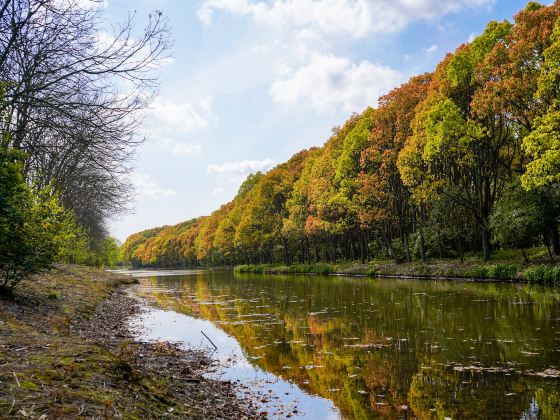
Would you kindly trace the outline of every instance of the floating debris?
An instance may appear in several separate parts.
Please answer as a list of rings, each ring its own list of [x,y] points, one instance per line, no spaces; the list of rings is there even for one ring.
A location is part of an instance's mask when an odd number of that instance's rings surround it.
[[[468,366],[454,366],[453,369],[454,371],[463,372],[465,371],[481,373],[481,372],[492,373],[501,373],[512,372],[515,370],[512,368],[490,367],[485,367],[479,366],[472,365]]]
[[[560,378],[560,370],[556,369],[550,368],[540,372],[525,372],[529,375],[533,376],[537,376],[547,378]]]
[[[539,353],[527,351],[521,351],[521,353],[526,355],[529,356],[534,356],[539,354]]]
[[[345,344],[344,347],[347,348],[383,348],[391,346],[389,344],[375,343],[361,343],[359,344]]]

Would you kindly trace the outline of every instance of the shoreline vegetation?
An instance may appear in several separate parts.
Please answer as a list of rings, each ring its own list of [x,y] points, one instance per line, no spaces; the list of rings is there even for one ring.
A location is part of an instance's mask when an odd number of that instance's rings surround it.
[[[549,286],[560,287],[560,266],[547,264],[532,264],[524,267],[514,263],[504,263],[500,262],[487,264],[438,261],[430,263],[417,262],[396,264],[392,262],[385,261],[362,264],[358,262],[346,262],[331,264],[327,263],[286,265],[274,264],[238,265],[232,269],[236,273],[273,274],[303,274],[326,275],[358,276],[363,277],[439,280],[476,281],[488,281],[492,282],[501,281],[515,282]]]
[[[13,288],[11,297],[0,297],[0,417],[67,418],[205,418],[257,418],[249,397],[245,400],[237,398],[233,383],[206,379],[203,375],[213,362],[206,352],[183,350],[176,345],[165,342],[144,342],[137,340],[127,328],[127,319],[142,310],[140,303],[128,295],[124,288],[131,287],[136,282],[132,277],[113,274],[102,270],[72,266],[57,266],[48,273],[38,275],[22,287]]]

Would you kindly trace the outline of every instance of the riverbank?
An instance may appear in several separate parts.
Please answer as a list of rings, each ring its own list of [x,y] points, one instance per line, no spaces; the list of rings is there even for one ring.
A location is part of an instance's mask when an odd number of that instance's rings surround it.
[[[396,263],[391,261],[376,261],[363,264],[356,262],[344,262],[333,264],[322,263],[312,264],[274,265],[270,264],[252,265],[239,265],[233,270],[238,273],[296,274],[338,275],[399,278],[434,279],[491,281],[505,281],[524,282],[554,286],[560,286],[560,265],[536,263],[525,264],[514,261],[498,261],[490,263],[485,263],[477,261],[433,260],[429,262]]]
[[[135,282],[131,277],[114,275],[101,270],[64,266],[21,283],[10,298],[0,297],[0,417],[31,417],[44,419],[53,417],[154,418],[257,418],[250,401],[237,399],[233,383],[205,379],[202,375],[209,369],[212,361],[204,352],[182,350],[177,346],[166,343],[151,343],[135,341],[132,332],[127,329],[127,319],[141,310],[139,303],[126,294],[123,288]]]

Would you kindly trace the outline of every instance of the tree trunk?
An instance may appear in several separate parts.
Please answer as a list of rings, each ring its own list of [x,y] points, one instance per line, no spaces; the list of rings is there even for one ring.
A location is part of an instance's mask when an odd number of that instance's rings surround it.
[[[425,247],[424,233],[422,224],[420,223],[418,227],[419,236],[420,242],[420,250],[422,264],[426,262]]]
[[[412,260],[409,245],[408,236],[406,233],[403,233],[402,239],[405,250],[407,261],[409,264]]]
[[[367,246],[365,237],[365,233],[362,229],[360,232],[359,239],[360,258],[361,264],[365,264],[367,257]]]
[[[290,265],[289,257],[288,252],[288,241],[285,239],[283,239],[283,245],[284,257],[284,261],[285,265]]]
[[[547,231],[544,231],[543,234],[543,241],[547,249],[549,257],[551,263],[554,263],[554,257],[551,248],[551,239]]]
[[[550,229],[551,233],[551,237],[552,247],[554,254],[558,256],[560,255],[560,237],[558,229],[558,224],[556,223],[552,223]]]
[[[464,255],[463,246],[462,242],[461,237],[458,233],[457,236],[457,249],[458,253],[461,263],[465,262],[464,261]]]
[[[482,227],[481,234],[481,240],[482,244],[483,254],[484,261],[489,261],[490,259],[491,254],[490,241],[490,237],[488,228],[484,227]]]

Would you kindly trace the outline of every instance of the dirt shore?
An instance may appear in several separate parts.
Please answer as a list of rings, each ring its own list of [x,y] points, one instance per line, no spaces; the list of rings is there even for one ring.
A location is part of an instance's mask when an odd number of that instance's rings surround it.
[[[209,418],[246,419],[259,417],[250,397],[240,400],[232,383],[205,379],[203,375],[214,363],[207,354],[199,351],[186,351],[168,343],[151,343],[135,340],[127,325],[127,319],[142,310],[139,303],[123,290],[134,282],[130,277],[118,276],[99,270],[64,266],[22,283],[9,298],[0,296],[0,418],[37,418],[43,420],[51,418]]]

